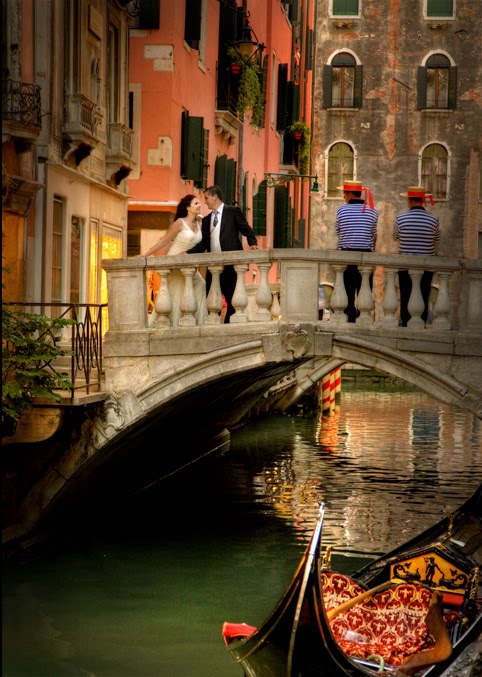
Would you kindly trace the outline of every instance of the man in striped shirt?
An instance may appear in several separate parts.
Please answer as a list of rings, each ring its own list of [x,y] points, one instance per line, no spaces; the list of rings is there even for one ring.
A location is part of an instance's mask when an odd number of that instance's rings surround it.
[[[399,253],[414,255],[435,255],[436,244],[440,238],[439,218],[425,210],[427,193],[425,188],[421,186],[409,186],[406,193],[400,195],[407,197],[409,210],[397,216],[394,231],[394,239],[399,241]],[[412,282],[408,270],[399,270],[400,306],[400,325],[406,327],[411,315],[408,310],[408,304],[412,289]],[[423,321],[427,323],[428,315],[428,305],[433,272],[424,270],[420,284],[420,288],[425,307],[421,316]],[[433,197],[429,194],[430,202],[434,204]]]
[[[339,239],[337,249],[344,251],[374,251],[377,234],[378,212],[374,209],[373,200],[370,189],[363,187],[362,182],[346,180],[339,189],[343,191],[345,204],[338,209],[335,225],[335,229]],[[348,300],[348,304],[344,311],[348,318],[348,322],[355,322],[360,313],[355,305],[355,295],[359,293],[361,286],[361,275],[356,265],[348,265],[344,272],[344,282]],[[365,200],[361,199],[361,192],[365,192]],[[370,288],[372,285],[373,275],[370,275]]]

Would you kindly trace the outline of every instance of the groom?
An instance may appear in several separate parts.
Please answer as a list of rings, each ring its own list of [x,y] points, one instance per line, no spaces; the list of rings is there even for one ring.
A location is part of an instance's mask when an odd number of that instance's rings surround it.
[[[222,191],[219,186],[215,185],[205,189],[205,201],[208,207],[213,212],[202,219],[202,239],[200,243],[188,251],[188,253],[217,252],[225,251],[242,250],[242,235],[246,236],[250,250],[258,249],[256,236],[239,207],[224,205]],[[220,276],[221,291],[225,298],[227,307],[224,323],[229,323],[231,315],[236,312],[232,304],[232,298],[236,287],[237,275],[233,265],[226,265]],[[206,278],[206,293],[209,293],[212,277],[208,270]]]

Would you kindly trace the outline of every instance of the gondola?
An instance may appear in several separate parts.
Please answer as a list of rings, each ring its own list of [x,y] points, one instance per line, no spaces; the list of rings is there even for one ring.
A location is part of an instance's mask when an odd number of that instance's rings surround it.
[[[241,623],[224,622],[222,633],[225,643],[232,657],[242,668],[246,677],[329,677],[383,674],[412,675],[427,677],[470,674],[457,666],[467,660],[467,653],[480,645],[482,629],[482,607],[480,567],[482,560],[482,483],[469,500],[455,512],[404,545],[373,561],[348,577],[331,571],[330,550],[322,551],[322,531],[325,507],[321,504],[313,535],[290,584],[268,619],[258,628]]]

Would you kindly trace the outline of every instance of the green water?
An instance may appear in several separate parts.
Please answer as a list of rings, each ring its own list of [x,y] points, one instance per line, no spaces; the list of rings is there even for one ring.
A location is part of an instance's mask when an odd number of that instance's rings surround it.
[[[308,419],[278,415],[264,418],[233,434],[231,449],[221,456],[209,457],[160,483],[109,514],[102,515],[87,530],[69,534],[69,540],[53,543],[48,549],[3,564],[3,677],[242,677],[242,671],[232,661],[224,647],[220,631],[224,621],[244,621],[256,626],[268,615],[286,587],[309,538],[321,499],[328,505],[323,541],[335,547],[334,567],[347,572],[405,540],[459,505],[482,481],[482,426],[473,416],[435,402],[416,392],[343,392],[340,409],[330,418]]]

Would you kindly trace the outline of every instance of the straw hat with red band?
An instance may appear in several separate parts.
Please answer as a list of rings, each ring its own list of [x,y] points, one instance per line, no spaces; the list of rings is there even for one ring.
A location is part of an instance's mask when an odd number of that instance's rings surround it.
[[[433,194],[427,193],[425,187],[421,186],[409,186],[406,193],[401,193],[400,195],[405,197],[412,198],[417,198],[422,200],[424,205],[426,203],[426,198],[429,198],[431,204],[434,205]]]
[[[360,192],[365,192],[365,199],[363,209],[362,211],[364,211],[366,207],[367,201],[371,209],[374,209],[374,203],[372,194],[371,190],[367,187],[363,186],[362,182],[349,180],[345,180],[342,186],[337,187],[338,190],[343,190],[343,192],[349,192],[353,193]]]

